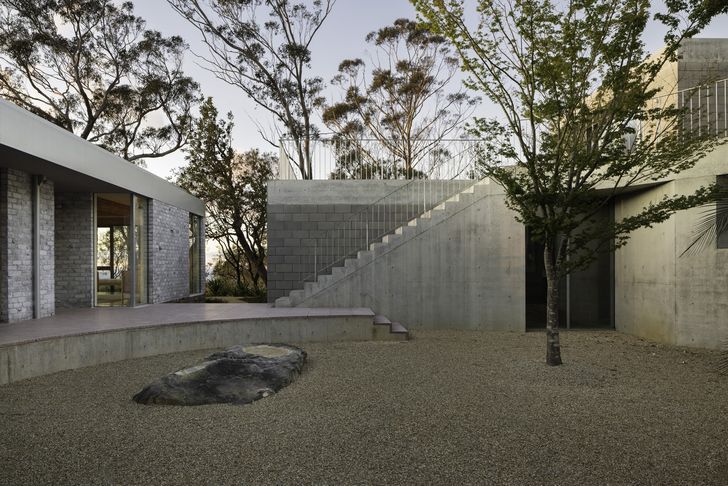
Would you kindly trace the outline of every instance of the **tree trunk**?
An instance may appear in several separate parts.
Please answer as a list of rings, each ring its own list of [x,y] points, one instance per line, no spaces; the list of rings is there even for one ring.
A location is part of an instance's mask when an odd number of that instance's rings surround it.
[[[546,332],[547,342],[546,363],[551,366],[556,366],[562,364],[560,349],[559,330],[559,318],[558,314],[559,300],[559,288],[558,275],[555,266],[556,257],[550,243],[546,243],[544,251],[544,263],[546,272],[547,284],[547,311]]]

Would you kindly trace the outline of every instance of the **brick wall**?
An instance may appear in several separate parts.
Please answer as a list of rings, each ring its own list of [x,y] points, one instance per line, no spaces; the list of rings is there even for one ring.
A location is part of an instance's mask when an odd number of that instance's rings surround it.
[[[30,174],[15,169],[0,169],[0,321],[8,322],[33,318],[33,239],[32,178]],[[55,313],[54,298],[54,190],[52,181],[45,181],[40,188],[40,279],[41,302],[40,317],[49,316]]]
[[[40,300],[41,308],[40,317],[45,317],[55,314],[55,280],[54,276],[56,272],[55,267],[55,203],[54,186],[53,182],[46,180],[40,187],[40,260],[39,264],[40,272]]]
[[[149,277],[150,293],[149,298],[151,303],[165,302],[184,298],[189,295],[189,213],[182,209],[171,206],[157,200],[149,200]]]
[[[8,318],[8,281],[7,277],[8,273],[8,170],[0,167],[0,322],[7,322]]]
[[[56,289],[55,300],[56,307],[89,307],[93,305],[94,251],[93,204],[93,195],[89,193],[57,193],[55,199],[55,285]]]

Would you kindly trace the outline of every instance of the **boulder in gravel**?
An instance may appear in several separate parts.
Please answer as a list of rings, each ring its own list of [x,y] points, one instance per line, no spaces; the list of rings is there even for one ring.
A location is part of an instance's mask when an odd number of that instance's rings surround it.
[[[215,353],[209,356],[199,365],[177,371],[162,377],[147,386],[133,397],[134,401],[143,404],[178,405],[197,405],[221,403],[246,404],[273,394],[293,381],[300,374],[307,356],[305,351],[297,347],[283,344],[267,345],[235,346],[223,352]]]

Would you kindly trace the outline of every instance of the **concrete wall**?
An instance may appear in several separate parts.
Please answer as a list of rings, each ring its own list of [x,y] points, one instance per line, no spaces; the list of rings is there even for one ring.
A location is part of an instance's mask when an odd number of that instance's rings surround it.
[[[166,302],[185,298],[189,296],[189,211],[169,205],[157,200],[150,200],[148,208],[149,222],[149,260],[148,264],[149,286],[149,299],[150,303]]]
[[[306,300],[304,305],[308,307],[368,307],[410,328],[449,329],[525,330],[525,229],[514,218],[514,214],[505,206],[503,190],[496,184],[477,186],[473,202],[469,202],[462,207],[453,204],[453,210],[446,209],[440,222],[398,245],[339,282]]]
[[[89,193],[57,193],[55,199],[55,260],[56,264],[55,281],[56,290],[55,297],[56,306],[62,308],[92,307],[94,300],[94,287],[93,283],[94,267],[94,213],[93,195]]]
[[[225,348],[243,343],[295,343],[318,342],[369,341],[374,337],[373,314],[361,308],[350,313],[306,316],[259,317],[180,323],[133,328],[107,329],[103,332],[92,332],[45,339],[24,341],[16,344],[0,345],[0,385],[60,371],[118,361],[178,352],[216,348]]]
[[[383,231],[384,225],[375,221],[406,220],[408,215],[414,217],[417,213],[415,203],[429,204],[441,200],[444,194],[453,194],[473,181],[415,181],[406,189],[387,199],[376,208],[376,219],[371,212],[370,218],[364,217],[362,211],[366,211],[371,205],[411,182],[403,180],[346,180],[340,181],[314,180],[309,181],[270,181],[268,185],[268,301],[287,295],[291,290],[303,288],[303,278],[314,274],[314,261],[318,267],[324,266],[332,259],[331,252],[323,249],[327,246],[340,245],[333,253],[342,253],[341,246],[345,246],[353,251],[364,247],[368,228],[370,236]]]
[[[696,38],[684,41],[679,51],[679,58],[677,62],[678,80],[678,90],[686,89],[706,83],[728,78],[728,39],[700,39]]]
[[[674,342],[675,320],[675,251],[675,221],[673,217],[666,222],[632,232],[628,245],[615,252],[615,326],[617,330],[662,342]],[[615,203],[615,216],[617,220],[636,213],[651,202],[673,192],[675,184],[671,182],[654,189],[620,198]]]
[[[707,248],[701,251],[680,256],[690,244],[695,223],[705,211],[702,207],[681,213],[675,215],[676,245],[675,273],[677,285],[675,293],[676,309],[675,343],[679,345],[713,348],[721,347],[728,339],[728,249],[719,249],[715,241]],[[682,179],[675,182],[676,193],[690,193],[702,185],[714,183],[715,177]],[[728,158],[724,170],[728,175]]]
[[[0,305],[0,321],[9,322],[33,318],[33,235],[32,176],[22,171],[2,168],[0,178],[0,254]],[[54,190],[52,181],[44,181],[40,187],[40,245],[39,256],[41,297],[40,302],[40,317],[53,315],[55,311],[53,295],[54,291]]]
[[[617,330],[665,343],[710,348],[719,348],[728,335],[728,249],[719,249],[716,241],[703,250],[681,256],[690,243],[696,222],[706,208],[697,208],[676,214],[664,223],[635,231],[626,247],[615,253],[615,322]],[[709,173],[728,173],[728,146],[709,155],[691,173],[693,177],[684,177],[643,192],[621,197],[615,205],[615,218],[620,218],[634,213],[651,201],[655,201],[667,194],[689,194],[702,185],[714,183],[717,177]]]

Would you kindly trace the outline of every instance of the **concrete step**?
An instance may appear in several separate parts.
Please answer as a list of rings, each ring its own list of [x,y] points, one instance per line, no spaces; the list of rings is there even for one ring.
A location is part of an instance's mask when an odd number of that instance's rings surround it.
[[[289,298],[293,307],[299,304],[303,301],[305,297],[304,290],[294,290],[289,293]]]
[[[476,198],[476,194],[473,192],[469,192],[471,193],[464,193],[460,194],[459,201],[462,204],[469,204],[473,202]]]
[[[292,304],[289,297],[287,296],[283,296],[285,297],[280,297],[275,300],[275,307],[292,307]]]
[[[406,327],[399,323],[390,321],[388,317],[380,314],[374,315],[374,340],[379,341],[406,341],[409,337],[409,332]]]
[[[389,250],[389,245],[386,243],[374,243],[371,250],[373,255],[373,258],[376,258],[380,256],[384,253]]]
[[[406,328],[399,323],[393,323],[385,315],[375,315],[373,322],[373,340],[390,341],[403,341],[409,339],[409,334]]]
[[[304,294],[306,298],[307,298],[316,293],[319,289],[318,283],[314,282],[305,282],[304,285]]]
[[[382,242],[387,244],[391,244],[396,242],[400,240],[402,236],[398,234],[388,234],[383,237]]]
[[[371,251],[367,250],[362,250],[357,252],[357,258],[362,264],[370,262],[373,258],[373,254]]]
[[[398,322],[393,322],[390,327],[390,331],[393,333],[398,334],[408,334],[408,330],[400,323]]]
[[[396,235],[402,235],[405,237],[415,234],[419,231],[418,230],[417,226],[413,226],[407,225],[408,226],[403,226],[396,229],[395,232]]]
[[[344,267],[338,266],[340,267],[333,267],[332,270],[331,277],[332,275],[332,280],[335,281],[340,279],[347,274],[346,270]]]

